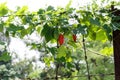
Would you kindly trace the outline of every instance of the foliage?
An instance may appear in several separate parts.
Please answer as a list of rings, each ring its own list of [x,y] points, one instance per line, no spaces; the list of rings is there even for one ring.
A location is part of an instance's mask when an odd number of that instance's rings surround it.
[[[21,76],[23,77],[27,74],[30,78],[34,78],[34,76],[40,78],[45,79],[51,77],[55,77],[56,75],[62,77],[69,77],[77,75],[85,75],[87,74],[86,67],[86,63],[84,59],[84,54],[83,45],[84,41],[81,40],[83,40],[83,36],[85,36],[85,41],[86,47],[88,59],[90,71],[91,74],[100,74],[100,76],[94,77],[91,78],[94,80],[103,80],[112,79],[112,77],[104,77],[103,73],[109,73],[109,69],[110,70],[113,68],[113,64],[111,56],[112,56],[112,49],[111,45],[108,44],[108,41],[112,42],[112,31],[118,29],[120,29],[119,24],[114,21],[120,17],[117,18],[112,15],[110,11],[110,5],[108,5],[103,7],[102,8],[100,4],[99,6],[94,0],[93,3],[89,5],[82,7],[78,9],[72,8],[70,6],[71,2],[64,8],[58,7],[56,10],[54,7],[50,6],[44,9],[40,8],[38,11],[34,12],[30,12],[26,6],[19,8],[15,11],[13,11],[9,10],[5,4],[1,4],[0,9],[0,32],[5,34],[4,35],[7,37],[18,37],[24,40],[27,36],[29,36],[35,32],[41,37],[41,41],[36,42],[32,41],[33,42],[26,41],[26,45],[31,46],[31,49],[34,49],[39,51],[43,56],[40,57],[40,61],[45,63],[47,68],[46,70],[41,73],[40,77],[38,76],[40,73],[36,71],[32,72],[34,73],[29,73],[34,70],[28,69],[25,68],[30,68],[32,67],[31,63],[25,64],[24,62],[20,62],[20,63],[15,65],[19,67],[19,68],[23,68],[20,71]],[[91,55],[89,51],[92,47],[93,51],[100,52],[106,56],[110,57],[111,58],[107,58],[105,57],[103,58],[96,55]],[[62,41],[62,44],[58,44],[58,39],[60,34],[64,34],[64,44]],[[0,58],[0,60],[6,61],[7,59],[11,58],[6,55],[9,53],[4,53]],[[72,37],[75,33],[77,38],[75,42]],[[86,77],[82,78],[78,78],[73,79],[75,80],[82,79],[82,80],[86,80]],[[4,19],[7,15],[7,19],[5,21]],[[2,44],[3,46],[3,44],[0,40],[0,44]],[[55,67],[51,67],[52,64]],[[92,41],[96,42],[97,43],[93,43]],[[48,72],[50,71],[50,73],[45,73]],[[108,67],[109,64],[109,68]]]

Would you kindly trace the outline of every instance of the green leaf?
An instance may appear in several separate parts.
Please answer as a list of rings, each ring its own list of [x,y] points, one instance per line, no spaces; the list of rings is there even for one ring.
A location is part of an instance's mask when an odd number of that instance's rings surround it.
[[[55,29],[51,27],[46,23],[43,27],[42,31],[41,32],[41,36],[44,36],[46,41],[48,42],[54,38],[54,31]]]
[[[9,31],[6,31],[5,34],[6,37],[9,37]]]
[[[45,35],[50,28],[48,24],[46,23],[43,27],[43,28],[41,32],[41,36],[45,36]]]
[[[67,68],[71,69],[72,67],[73,69],[74,65],[72,63],[68,62],[67,63]]]
[[[107,34],[106,32],[106,35],[109,41],[113,41],[111,40],[113,39],[111,34]]]
[[[45,10],[43,9],[38,9],[40,10],[36,13],[40,14],[44,14]]]
[[[110,56],[113,52],[113,48],[111,47],[106,47],[100,51],[101,53],[102,54],[106,56]]]
[[[27,16],[22,16],[21,20],[22,18],[22,23],[24,24],[28,24],[26,23],[32,24],[32,22],[33,16],[31,15],[32,16],[29,15],[25,15]]]
[[[52,48],[48,48],[50,52],[54,55],[56,54],[57,49],[53,47]]]
[[[0,24],[0,32],[3,32],[3,26],[4,25]]]
[[[96,33],[94,31],[90,31],[89,33],[89,37],[93,40],[96,40]]]
[[[49,27],[48,31],[46,32],[45,37],[46,41],[48,42],[53,39],[54,35],[54,29]]]
[[[5,61],[6,62],[10,60],[11,60],[11,58],[10,53],[6,52],[2,53],[2,55],[0,57],[0,61]]]
[[[17,26],[13,24],[10,24],[8,28],[7,27],[7,31],[13,31],[14,32],[24,29],[24,27],[22,26]]]
[[[0,40],[0,45],[4,45],[5,43],[1,41]]]
[[[61,58],[56,58],[56,61],[60,63],[62,62],[66,62],[66,61],[65,57],[59,57]]]
[[[58,51],[57,58],[66,57],[67,49],[65,46],[60,46],[57,51]]]
[[[66,60],[66,62],[72,62],[72,58],[71,57],[67,57]]]
[[[107,41],[107,37],[104,30],[101,29],[97,31],[96,34],[96,40],[103,41],[101,42],[106,42]]]
[[[52,6],[48,6],[47,9],[47,11],[53,11],[54,9],[54,7]]]
[[[90,23],[95,25],[100,26],[100,23],[99,18],[94,18],[96,19],[90,18]]]
[[[54,31],[54,37],[57,41],[59,35],[58,28],[55,28]]]
[[[83,34],[87,34],[87,27],[85,26],[81,26],[83,25],[78,24],[77,30],[79,30],[76,32]]]
[[[71,29],[70,31],[69,27],[63,27],[61,28],[65,35],[69,35],[71,33]]]
[[[44,58],[45,64],[47,64],[47,66],[50,66],[50,59],[47,57]]]
[[[37,27],[36,31],[39,33],[41,32],[41,27]]]
[[[0,16],[3,16],[7,14],[8,13],[8,9],[6,5],[6,3],[2,3],[1,5],[0,3]]]
[[[20,37],[22,38],[29,33],[26,31],[28,30],[24,29],[21,31],[21,33]]]
[[[77,46],[74,41],[69,41],[69,44],[75,48],[77,48]]]
[[[103,27],[106,32],[107,34],[108,32],[108,34],[112,32],[112,30],[109,25],[105,24],[104,26],[103,24]]]
[[[25,13],[27,12],[28,8],[28,6],[23,6],[23,7],[18,9],[16,13],[16,15],[26,14]]]
[[[66,6],[66,7],[64,8],[69,9],[72,3],[72,0],[69,0],[69,2]]]
[[[32,34],[34,32],[35,28],[33,25],[31,25],[26,29],[28,34]]]
[[[39,78],[40,77],[40,73],[41,73],[40,69],[36,69],[38,70],[34,70],[33,72],[29,72],[31,73],[27,76],[31,79]],[[32,68],[33,68],[33,67],[32,66]]]
[[[103,27],[106,32],[106,35],[109,41],[112,41],[112,30],[109,25],[105,24]]]
[[[114,31],[120,29],[120,23],[116,22],[112,22],[111,24]]]

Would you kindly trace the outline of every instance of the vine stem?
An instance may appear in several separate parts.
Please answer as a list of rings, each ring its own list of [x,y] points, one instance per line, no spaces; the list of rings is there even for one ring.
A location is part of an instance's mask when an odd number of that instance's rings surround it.
[[[55,79],[58,80],[58,74],[59,64],[56,64],[56,75]]]
[[[90,77],[89,67],[87,57],[86,50],[85,39],[83,34],[83,48],[85,56],[85,60],[87,69],[88,76],[88,80],[91,80]]]
[[[55,72],[56,72],[55,80],[58,80],[58,73],[59,67],[59,63],[56,62],[56,68]],[[59,48],[58,39],[57,40],[57,48]],[[58,28],[58,27],[57,26],[57,28]]]

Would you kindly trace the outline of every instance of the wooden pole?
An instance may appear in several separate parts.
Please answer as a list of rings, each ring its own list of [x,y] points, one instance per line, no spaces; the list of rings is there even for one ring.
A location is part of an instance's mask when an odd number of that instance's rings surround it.
[[[114,58],[115,72],[115,80],[120,80],[120,30],[116,30],[114,31],[113,32],[113,42],[114,54]],[[111,7],[112,14],[117,17],[118,15],[120,18],[120,10],[119,10],[113,7],[115,6],[113,4]],[[116,22],[119,23],[120,21],[120,20],[116,21],[112,21],[112,22]]]
[[[114,54],[114,58],[115,72],[115,80],[120,80],[120,30],[115,30],[117,31],[113,31],[113,40]]]

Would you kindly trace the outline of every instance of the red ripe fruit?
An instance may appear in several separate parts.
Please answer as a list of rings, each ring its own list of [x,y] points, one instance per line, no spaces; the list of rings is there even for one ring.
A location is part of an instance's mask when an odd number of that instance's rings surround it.
[[[58,41],[61,46],[64,42],[64,35],[63,34],[59,34]]]
[[[73,39],[75,43],[77,38],[76,34],[73,34]]]

